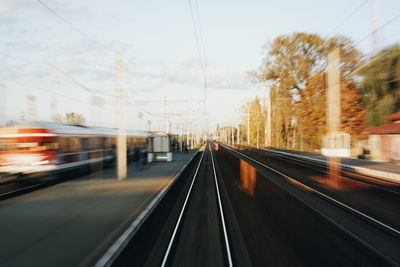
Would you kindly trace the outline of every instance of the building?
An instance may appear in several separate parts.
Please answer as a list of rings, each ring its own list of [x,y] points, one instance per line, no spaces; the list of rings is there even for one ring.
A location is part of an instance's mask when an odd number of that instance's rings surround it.
[[[371,155],[371,160],[383,161],[400,162],[400,111],[386,117],[385,120],[386,124],[380,126],[367,129],[362,132],[369,135],[369,147]]]

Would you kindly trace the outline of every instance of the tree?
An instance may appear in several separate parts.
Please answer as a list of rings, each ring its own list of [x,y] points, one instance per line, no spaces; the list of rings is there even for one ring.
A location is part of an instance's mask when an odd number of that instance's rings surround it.
[[[58,113],[54,114],[52,117],[52,121],[56,123],[62,123],[62,119],[60,114]]]
[[[400,108],[400,47],[397,43],[396,45],[383,50],[371,58],[370,62],[363,67],[360,72],[363,76],[362,86],[361,84],[362,101],[367,111],[367,116],[368,126],[371,127],[382,125],[385,117],[399,110]]]
[[[84,125],[85,121],[85,119],[82,115],[78,113],[70,112],[71,113],[66,113],[65,119],[65,123],[73,125]]]
[[[330,50],[339,46],[341,50],[341,90],[347,94],[342,96],[344,103],[353,102],[354,108],[342,108],[342,123],[351,124],[358,126],[363,125],[363,116],[356,115],[362,112],[360,97],[353,73],[361,60],[361,53],[357,51],[351,41],[345,37],[337,36],[326,41],[316,34],[300,33],[294,33],[290,35],[283,35],[278,37],[264,48],[264,59],[258,70],[253,76],[258,83],[264,83],[269,86],[272,106],[272,144],[279,147],[283,146],[288,148],[290,143],[295,144],[297,135],[303,140],[308,150],[319,149],[321,138],[326,130],[326,75],[327,55]]]
[[[250,138],[250,144],[255,145],[258,147],[263,143],[264,137],[265,118],[265,114],[262,109],[259,98],[257,96],[253,101],[249,101],[249,102],[242,106],[242,114],[244,114],[242,121],[245,126],[244,131],[241,135],[247,140]],[[250,124],[250,137],[247,136],[247,112],[249,112]]]

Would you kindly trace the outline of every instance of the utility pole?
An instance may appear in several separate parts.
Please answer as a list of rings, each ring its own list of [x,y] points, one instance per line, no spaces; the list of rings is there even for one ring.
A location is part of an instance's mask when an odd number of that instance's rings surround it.
[[[101,126],[102,122],[102,108],[104,101],[101,97],[98,97],[94,95],[92,95],[91,103],[92,107],[92,123],[96,125]],[[97,108],[99,108],[99,110],[94,110]]]
[[[270,148],[271,146],[271,140],[272,136],[271,127],[271,91],[270,91],[268,96],[267,111],[267,141],[266,146]]]
[[[182,137],[182,112],[180,112],[180,131],[179,129],[180,133],[180,149],[181,153],[183,151],[182,148],[182,140],[183,142]]]
[[[193,123],[191,123],[191,146],[192,150],[193,148],[194,142],[193,144],[194,138],[193,127]]]
[[[123,56],[121,52],[118,52],[117,57],[117,82],[118,104],[118,126],[117,149],[117,175],[119,180],[125,179],[127,175],[127,162],[126,153],[127,149],[126,144],[126,133],[125,108],[124,75],[124,69]]]
[[[263,114],[265,119],[264,130],[264,146],[267,147],[267,122],[266,109],[267,111],[266,105],[266,101],[265,92],[264,95],[264,103]]]
[[[223,132],[224,137],[224,141],[227,145],[228,142],[227,141],[227,132],[226,127],[224,127]]]
[[[230,127],[226,126],[226,135],[227,143],[229,146],[230,142],[229,128]]]
[[[195,147],[198,143],[198,130],[195,126],[194,131],[194,145]]]
[[[232,125],[231,127],[231,133],[232,141],[232,145],[235,145],[234,134],[234,130]]]
[[[328,54],[328,82],[327,105],[328,131],[328,147],[331,151],[336,149],[335,134],[339,131],[340,121],[340,73],[339,69],[340,59],[340,48],[336,48]],[[329,166],[329,181],[333,187],[338,187],[338,176],[340,173],[340,157],[336,156],[328,156]]]
[[[230,144],[233,145],[233,139],[232,126],[230,126],[229,129],[229,134]]]
[[[230,130],[229,126],[226,127],[227,133],[227,140],[228,146],[230,143],[231,139],[230,134]]]
[[[53,96],[52,105],[51,103],[52,117],[52,121],[55,122],[59,122],[55,120],[58,118],[56,118],[57,114],[57,102],[55,96]]]
[[[238,123],[237,134],[237,142],[239,146],[240,144],[240,123]]]
[[[379,45],[379,37],[378,26],[381,9],[381,1],[377,0],[374,0],[373,3],[373,13],[372,32],[372,55],[371,57],[377,54],[378,53]]]
[[[189,130],[190,129],[186,128],[186,145],[188,148],[189,144]]]
[[[296,128],[294,128],[293,133],[293,138],[292,149],[295,150],[296,144]]]
[[[167,135],[169,133],[169,129],[168,114],[168,99],[166,95],[164,100],[165,108],[165,131]]]
[[[259,116],[260,117],[258,112],[257,111],[258,115],[257,113],[257,119],[256,124],[257,122],[257,129],[256,127],[257,131],[257,137],[256,144],[258,150],[259,146],[259,124],[260,120]]]
[[[249,147],[250,143],[250,118],[249,109],[247,112],[247,144]]]
[[[28,103],[27,116],[27,120],[30,121],[36,121],[36,97],[31,95],[28,95],[27,97]]]
[[[328,54],[328,132],[336,132],[339,130],[340,118],[340,81],[339,74],[340,52],[339,48],[337,48]]]
[[[6,114],[7,108],[7,92],[6,87],[2,84],[0,84],[0,95],[2,96],[0,100],[0,125],[6,125],[7,123],[7,118]]]

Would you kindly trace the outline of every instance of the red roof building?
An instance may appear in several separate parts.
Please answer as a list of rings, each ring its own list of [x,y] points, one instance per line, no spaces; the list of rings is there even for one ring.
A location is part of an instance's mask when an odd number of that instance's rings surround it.
[[[385,118],[386,124],[377,127],[369,128],[362,132],[369,135],[369,144],[371,155],[374,160],[393,161],[398,161],[400,158],[400,111],[390,115]]]

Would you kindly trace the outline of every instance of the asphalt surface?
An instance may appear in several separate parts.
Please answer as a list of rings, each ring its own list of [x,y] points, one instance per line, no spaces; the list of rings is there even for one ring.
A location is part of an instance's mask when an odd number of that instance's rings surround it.
[[[193,155],[194,151],[189,154],[176,154],[173,163],[154,163],[147,168],[137,169],[134,163],[128,167],[128,178],[123,181],[117,181],[114,169],[110,168],[91,176],[87,176],[71,181],[66,182],[0,202],[0,266],[92,266],[98,259],[158,193],[171,182],[174,175],[188,160]]]

